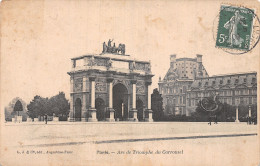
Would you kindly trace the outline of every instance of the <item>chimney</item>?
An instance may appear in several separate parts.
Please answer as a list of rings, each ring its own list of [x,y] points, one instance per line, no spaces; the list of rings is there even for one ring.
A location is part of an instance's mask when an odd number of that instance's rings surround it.
[[[170,55],[170,67],[173,68],[175,67],[176,57],[175,53],[174,55]]]
[[[202,63],[202,55],[198,54],[196,55],[197,57],[196,59],[198,63]]]

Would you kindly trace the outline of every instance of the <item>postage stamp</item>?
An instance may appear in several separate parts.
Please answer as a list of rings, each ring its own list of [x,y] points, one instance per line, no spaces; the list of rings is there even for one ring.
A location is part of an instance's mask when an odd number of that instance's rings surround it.
[[[216,47],[232,49],[234,49],[242,51],[249,51],[251,47],[250,47],[252,35],[254,19],[255,17],[254,10],[242,7],[239,7],[222,5],[221,8],[219,16],[219,20],[216,39]]]

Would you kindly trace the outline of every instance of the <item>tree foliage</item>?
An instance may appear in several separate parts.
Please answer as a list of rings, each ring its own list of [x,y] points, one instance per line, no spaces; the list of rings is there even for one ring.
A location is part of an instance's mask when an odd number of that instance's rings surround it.
[[[52,97],[50,99],[41,97],[41,96],[36,95],[32,101],[27,106],[28,111],[27,114],[32,118],[37,118],[37,117],[46,115],[46,114],[50,116],[54,114],[53,113],[57,116],[67,116],[69,112],[69,103],[67,99],[66,100],[65,95],[63,92],[59,92],[59,94]]]
[[[153,112],[153,118],[155,121],[159,121],[163,119],[163,99],[159,93],[158,89],[157,88],[153,90],[153,93],[151,97],[151,108]]]
[[[192,115],[196,120],[197,121],[207,121],[210,115],[211,116],[215,116],[215,114],[218,118],[218,121],[225,121],[223,122],[230,121],[235,121],[236,114],[236,110],[237,106],[233,106],[226,103],[221,103],[220,101],[216,100],[217,106],[218,104],[218,109],[214,111],[206,111],[201,105],[201,100],[197,105],[196,110]],[[252,117],[256,117],[257,111],[257,106],[255,103],[254,105],[240,105],[238,106],[239,114],[239,120],[241,121],[245,120],[248,115],[249,110],[249,106],[251,107],[251,113]]]

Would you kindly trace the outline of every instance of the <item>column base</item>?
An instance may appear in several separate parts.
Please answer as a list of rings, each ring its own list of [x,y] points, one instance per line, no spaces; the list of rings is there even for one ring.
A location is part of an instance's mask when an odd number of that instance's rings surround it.
[[[75,118],[69,118],[70,123],[71,122],[75,122]]]
[[[151,109],[147,109],[145,112],[145,122],[153,122],[152,115],[153,111]]]
[[[106,118],[106,121],[111,122],[115,122],[115,119]]]
[[[129,121],[139,122],[138,121],[137,114],[137,110],[135,109],[133,109],[129,111],[130,116]]]
[[[237,123],[241,122],[239,120],[235,120],[236,124]]]
[[[87,122],[89,120],[86,118],[81,118],[82,123],[83,122]]]
[[[86,120],[89,122],[97,122],[96,113],[96,109],[95,108],[91,108],[90,110],[89,108],[90,117]]]
[[[86,120],[89,122],[97,122],[97,119],[89,118]]]
[[[115,122],[114,114],[115,110],[113,108],[109,108],[108,112],[109,110],[109,118],[106,118],[106,121],[111,122]]]

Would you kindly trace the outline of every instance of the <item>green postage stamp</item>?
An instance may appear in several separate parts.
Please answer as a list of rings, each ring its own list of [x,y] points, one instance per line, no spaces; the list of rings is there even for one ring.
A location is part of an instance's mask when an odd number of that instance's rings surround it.
[[[217,47],[232,49],[242,50],[247,51],[250,49],[250,44],[251,39],[253,22],[255,15],[253,10],[241,7],[228,6],[222,5],[221,8],[219,16],[219,21],[217,33],[216,44]]]

